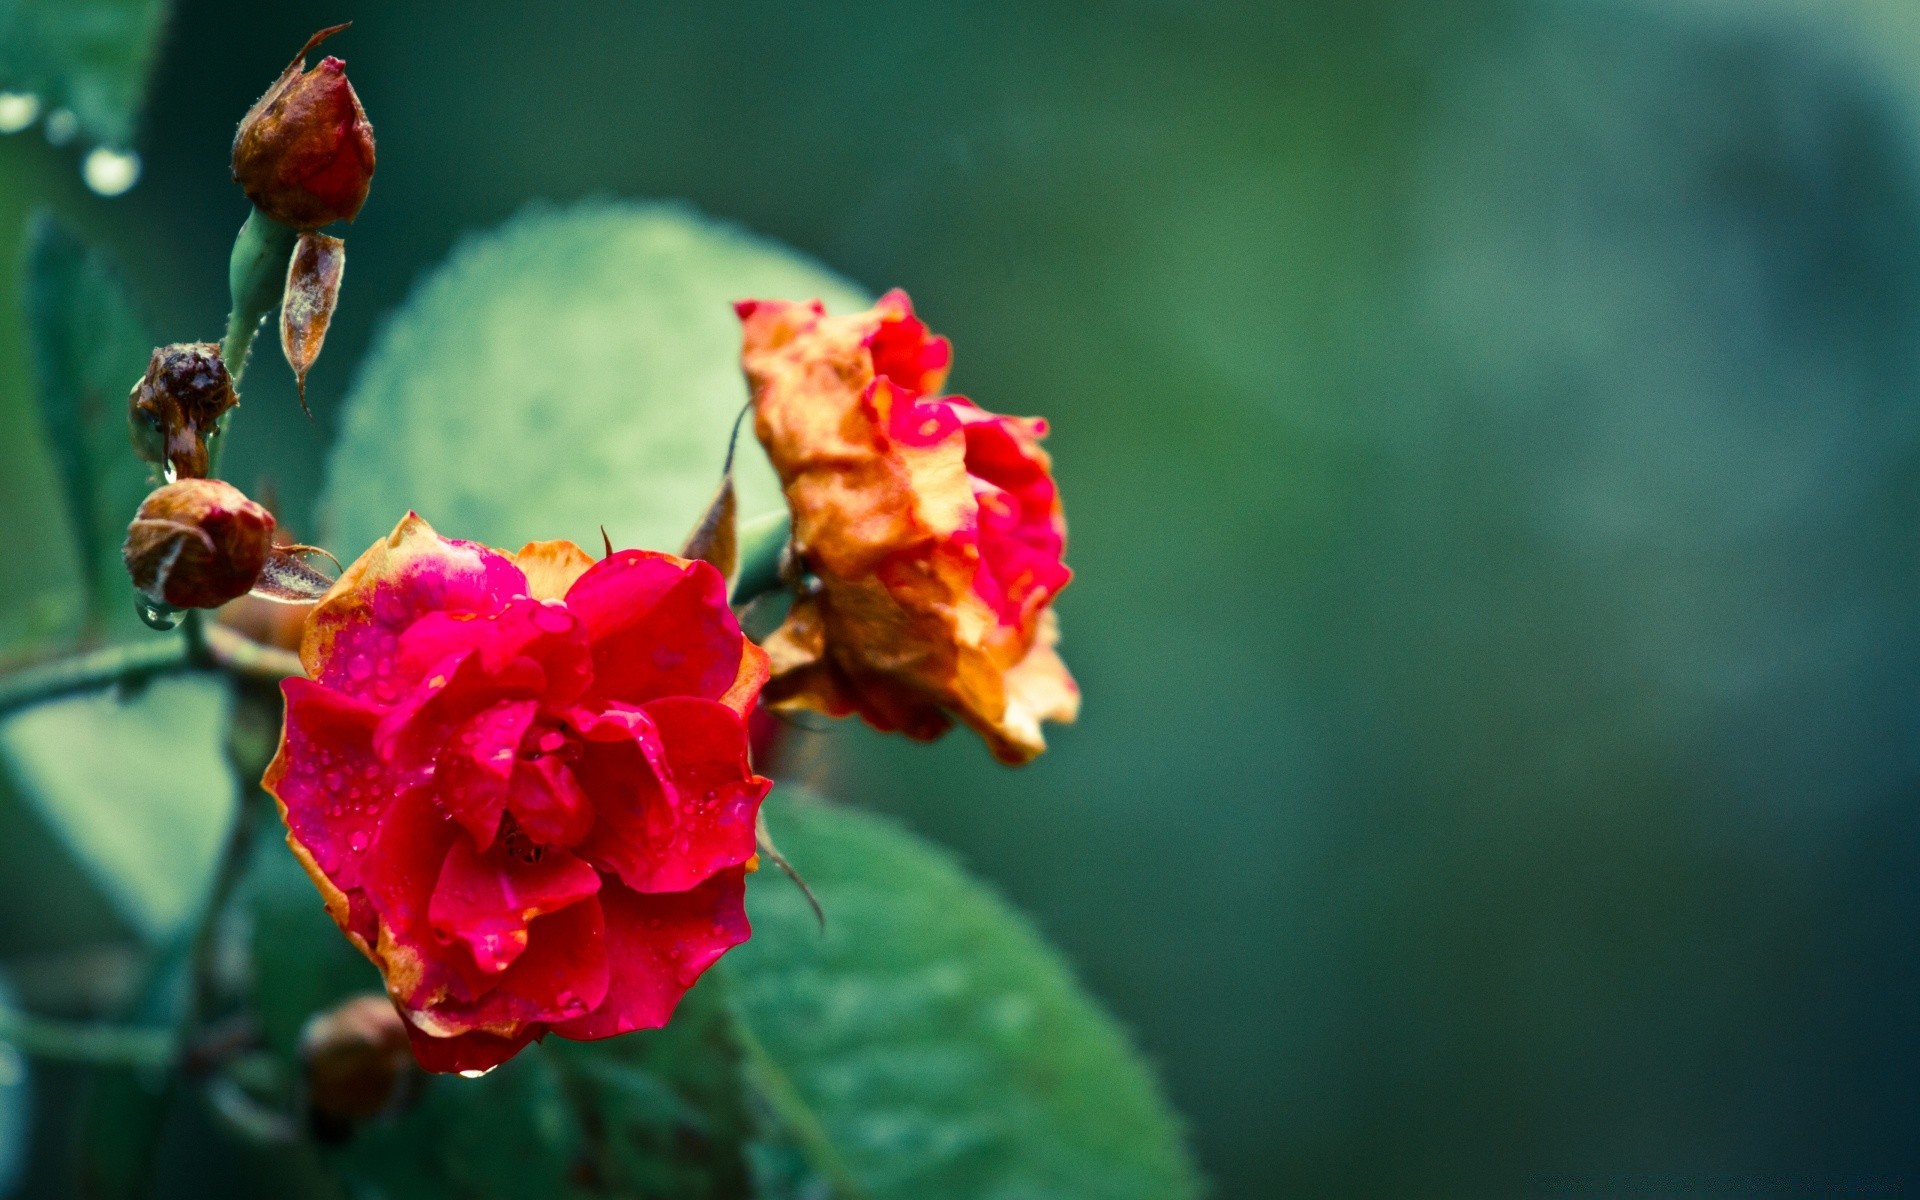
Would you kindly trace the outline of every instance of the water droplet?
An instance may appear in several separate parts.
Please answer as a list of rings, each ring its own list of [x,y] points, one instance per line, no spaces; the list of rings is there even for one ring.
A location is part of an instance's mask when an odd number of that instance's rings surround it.
[[[334,792],[339,792],[345,782],[342,773],[336,770],[326,772],[325,779],[325,784],[328,790]]]
[[[47,117],[44,126],[44,134],[49,144],[56,146],[63,146],[72,140],[79,130],[79,122],[76,114],[67,108],[54,109]]]
[[[350,848],[356,853],[365,851],[368,845],[369,839],[365,831],[356,831],[351,836],[349,842]]]
[[[0,134],[10,134],[19,132],[30,126],[39,116],[41,103],[37,95],[22,92],[0,91]]]
[[[457,1073],[461,1078],[470,1079],[478,1079],[484,1077],[496,1068],[490,1067],[485,1069],[476,1069],[462,1070]]]
[[[170,484],[177,481],[177,470],[170,460],[163,465],[163,475],[165,482]]]
[[[154,629],[164,631],[173,629],[178,625],[182,611],[154,601],[137,592],[135,598],[136,611],[146,625]]]
[[[118,196],[131,189],[141,176],[142,164],[138,153],[99,146],[89,152],[82,164],[82,177],[90,190],[104,197]]]
[[[350,659],[347,665],[348,674],[354,681],[365,681],[372,673],[372,664],[365,654],[357,654]]]

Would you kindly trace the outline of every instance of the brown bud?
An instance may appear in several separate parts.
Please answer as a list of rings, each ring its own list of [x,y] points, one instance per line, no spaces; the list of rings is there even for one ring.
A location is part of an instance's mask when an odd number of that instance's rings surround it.
[[[323,1140],[337,1142],[349,1136],[354,1125],[393,1110],[407,1101],[418,1084],[418,1074],[403,1021],[387,996],[369,993],[357,996],[311,1018],[302,1032],[299,1049],[305,1071],[309,1116],[314,1130]]]
[[[317,32],[243,119],[234,138],[232,176],[262,213],[283,224],[305,230],[356,217],[368,193],[375,166],[375,147],[372,129],[339,59],[328,56],[312,69],[303,71],[306,54],[345,25]]]
[[[129,423],[135,449],[147,461],[167,463],[176,478],[202,478],[208,467],[207,441],[215,434],[221,415],[238,403],[230,374],[215,343],[182,343],[155,348],[144,376],[135,386],[129,398]]]
[[[223,481],[191,478],[168,484],[150,493],[130,525],[122,555],[136,588],[153,602],[175,608],[213,608],[248,592],[263,570],[272,542],[274,520],[266,509]]]

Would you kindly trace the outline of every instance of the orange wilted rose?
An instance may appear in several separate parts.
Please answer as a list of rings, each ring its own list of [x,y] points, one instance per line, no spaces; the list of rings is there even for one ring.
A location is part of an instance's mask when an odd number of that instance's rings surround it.
[[[940,394],[951,358],[950,345],[916,318],[906,293],[895,290],[864,314],[830,317],[819,302],[745,301],[736,306],[744,327],[743,363],[753,394],[757,433],[779,473],[793,514],[793,549],[820,585],[797,599],[786,621],[766,642],[774,674],[765,694],[777,709],[859,714],[873,726],[928,740],[941,735],[955,715],[978,731],[1003,762],[1023,763],[1045,749],[1042,721],[1070,722],[1078,715],[1079,691],[1056,652],[1058,633],[1051,602],[1072,576],[1063,562],[1065,523],[1048,456],[1041,446],[1045,421],[991,414],[964,397]]]

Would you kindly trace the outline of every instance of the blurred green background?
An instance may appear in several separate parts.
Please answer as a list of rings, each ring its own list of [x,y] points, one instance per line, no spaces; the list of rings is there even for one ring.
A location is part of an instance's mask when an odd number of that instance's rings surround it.
[[[312,28],[354,17],[337,44],[377,129],[381,164],[305,423],[283,370],[252,377],[231,476],[272,479],[297,528],[306,525],[342,396],[378,322],[464,232],[496,225],[536,197],[678,197],[808,252],[871,290],[900,284],[958,348],[953,385],[993,409],[1051,417],[1078,578],[1059,604],[1087,712],[1034,768],[1002,771],[966,736],[922,748],[839,729],[802,747],[842,797],[895,813],[951,846],[1037,918],[1158,1062],[1220,1196],[1499,1194],[1546,1176],[1920,1181],[1920,602],[1920,10],[1906,0],[1354,2],[700,6],[597,2],[180,3],[171,15],[137,142],[145,176],[125,197],[90,196],[76,172],[83,146],[49,147],[37,130],[0,140],[0,268],[12,276],[26,211],[44,202],[120,258],[165,340],[208,338],[224,324],[226,250],[246,206],[225,175],[232,124]],[[0,608],[9,634],[55,618],[75,575],[27,403],[16,295],[0,300],[0,421],[8,440]],[[111,918],[48,851],[0,882],[8,955],[110,935]],[[9,809],[0,834],[29,850],[46,838]]]

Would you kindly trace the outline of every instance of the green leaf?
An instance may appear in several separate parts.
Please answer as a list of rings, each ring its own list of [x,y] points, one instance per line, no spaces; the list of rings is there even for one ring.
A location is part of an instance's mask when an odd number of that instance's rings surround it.
[[[755,936],[722,962],[778,1108],[785,1090],[791,1122],[814,1125],[831,1147],[828,1174],[845,1173],[870,1200],[1044,1197],[1162,1200],[1198,1194],[1178,1122],[1168,1111],[1151,1074],[1115,1023],[1100,1011],[1026,922],[939,851],[877,818],[778,793],[769,803],[769,825],[780,846],[813,885],[828,915],[823,935],[799,890],[769,871],[756,876],[749,896]]]
[[[121,555],[127,526],[152,484],[147,467],[133,453],[127,426],[127,394],[141,376],[153,346],[152,337],[130,301],[118,271],[99,253],[88,248],[51,216],[40,212],[31,221],[25,252],[25,303],[38,408],[65,494],[78,561],[82,567],[89,628],[131,633],[141,632]]]
[[[13,1046],[0,1041],[0,1197],[11,1195],[25,1169],[32,1115],[32,1094],[28,1063],[25,1056]],[[11,988],[0,978],[0,1006],[13,1007],[16,1003]]]
[[[642,1200],[716,1200],[753,1195],[746,1152],[755,1128],[740,1074],[740,1052],[722,980],[710,977],[688,992],[667,1028],[639,1032],[600,1042],[578,1043],[550,1037],[541,1048],[564,1069],[588,1139],[593,1186],[603,1193]]]
[[[582,1132],[566,1093],[561,1072],[540,1047],[532,1047],[480,1080],[440,1075],[427,1081],[417,1105],[395,1122],[370,1124],[331,1158],[344,1176],[370,1195],[390,1200],[441,1200],[450,1196],[483,1200],[541,1200],[573,1194],[569,1186],[581,1151]]]
[[[32,93],[40,99],[43,117],[63,109],[72,113],[80,133],[93,142],[130,147],[167,12],[165,0],[0,0],[0,90]]]
[[[0,759],[18,790],[89,871],[122,916],[151,940],[161,940],[191,917],[203,893],[234,811],[235,791],[220,743],[230,707],[227,689],[211,677],[192,676],[160,679],[127,699],[108,692],[40,705],[0,719]]]
[[[562,538],[598,547],[603,523],[617,545],[676,550],[703,513],[720,477],[729,428],[747,396],[738,361],[740,336],[731,301],[747,297],[824,298],[832,308],[858,308],[867,302],[858,289],[791,251],[676,206],[597,201],[566,208],[529,209],[497,231],[470,239],[415,292],[379,335],[349,397],[322,507],[327,537],[347,557],[385,536],[411,508],[445,533],[512,549],[530,540]],[[746,437],[736,464],[742,521],[780,506],[777,484],[756,442]]]

